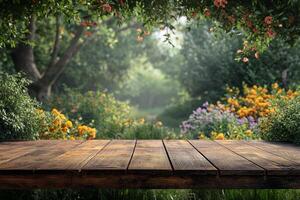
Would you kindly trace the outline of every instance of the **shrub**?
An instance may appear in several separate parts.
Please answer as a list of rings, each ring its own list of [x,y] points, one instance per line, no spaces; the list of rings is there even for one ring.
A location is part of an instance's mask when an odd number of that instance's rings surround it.
[[[105,92],[96,92],[90,91],[83,94],[79,93],[79,92],[67,89],[65,93],[59,96],[53,97],[49,103],[49,106],[57,108],[65,114],[66,112],[71,119],[76,119],[79,123],[88,124],[94,124],[94,126],[97,130],[97,138],[112,138],[123,133],[125,128],[132,119],[129,119],[130,108],[128,104],[117,100],[111,95]]]
[[[190,137],[195,138],[199,137],[201,139],[207,138],[218,139],[222,140],[226,138],[235,139],[244,139],[255,138],[255,134],[252,133],[256,130],[256,125],[255,121],[251,118],[247,118],[239,119],[235,114],[231,112],[226,110],[222,110],[222,105],[215,105],[206,103],[197,109],[190,115],[188,120],[184,121],[181,126],[181,133],[190,135]]]
[[[271,104],[274,99],[292,99],[299,95],[297,91],[290,90],[286,91],[284,89],[280,88],[278,84],[274,83],[269,90],[265,85],[264,87],[255,85],[251,87],[244,85],[242,94],[237,88],[227,88],[227,92],[225,102],[224,108],[229,111],[234,113],[240,118],[252,116],[256,121],[261,117],[267,116],[275,110]]]
[[[28,95],[27,88],[30,82],[19,74],[15,75],[9,75],[5,73],[0,73],[0,135],[0,139],[36,139],[40,130],[41,120],[37,111],[39,104]]]
[[[42,130],[39,135],[41,139],[67,139],[71,140],[80,139],[94,139],[96,136],[96,129],[88,126],[79,124],[76,120],[74,124],[71,120],[70,120],[63,114],[56,109],[52,109],[51,113],[46,111],[40,110],[37,111],[40,113],[40,117],[43,119]]]
[[[299,92],[290,90],[287,91],[279,87],[277,83],[272,84],[270,91],[266,86],[263,87],[255,85],[251,87],[246,86],[245,84],[242,93],[236,88],[227,88],[227,93],[224,99],[224,103],[217,102],[216,104],[207,105],[205,104],[201,107],[195,110],[190,116],[188,120],[183,122],[181,126],[181,132],[191,134],[194,139],[197,135],[201,138],[226,139],[224,138],[236,139],[245,139],[256,138],[260,136],[257,125],[261,118],[270,116],[275,112],[277,105],[271,102],[278,101],[286,101],[294,99],[299,96]]]
[[[137,123],[131,125],[125,129],[123,134],[121,136],[122,139],[174,139],[183,138],[183,135],[179,135],[175,132],[168,128],[163,126],[162,122],[158,121],[153,123],[146,123],[141,119],[137,121]]]
[[[262,119],[259,125],[261,132],[262,137],[267,140],[272,141],[278,141],[289,142],[293,143],[300,144],[300,96],[292,99],[285,99],[276,100],[274,103],[276,106],[275,112],[268,116]]]

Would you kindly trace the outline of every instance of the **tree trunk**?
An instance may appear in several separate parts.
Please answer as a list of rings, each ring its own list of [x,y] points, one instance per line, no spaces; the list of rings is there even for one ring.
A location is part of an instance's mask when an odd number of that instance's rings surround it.
[[[17,47],[12,50],[11,55],[16,71],[21,72],[21,71],[25,73],[28,78],[33,81],[36,81],[41,78],[41,75],[37,68],[35,64],[34,57],[33,48],[30,44],[22,42],[17,45]],[[29,24],[29,33],[27,34],[25,39],[29,42],[33,42],[35,36],[35,32],[36,28],[35,25],[35,17],[31,17]]]
[[[84,27],[78,26],[74,37],[71,41],[69,46],[63,54],[61,58],[57,59],[59,48],[59,26],[60,26],[58,17],[57,20],[57,27],[55,41],[52,55],[49,64],[46,69],[42,76],[37,67],[35,63],[34,54],[34,49],[30,43],[34,42],[36,28],[35,24],[36,20],[35,17],[31,17],[28,27],[28,33],[25,38],[26,42],[22,42],[17,45],[17,47],[12,50],[11,55],[16,71],[20,72],[24,72],[26,75],[32,82],[28,89],[31,96],[36,98],[40,101],[44,101],[50,97],[52,85],[53,85],[64,70],[67,64],[71,59],[78,51],[82,45],[79,42],[79,40],[84,31]]]

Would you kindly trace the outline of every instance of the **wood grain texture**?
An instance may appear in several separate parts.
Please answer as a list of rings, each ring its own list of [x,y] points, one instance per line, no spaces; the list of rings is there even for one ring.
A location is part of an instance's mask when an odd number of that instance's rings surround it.
[[[264,169],[260,167],[246,159],[236,154],[215,142],[214,141],[202,140],[190,140],[189,142],[200,152],[215,166],[218,168],[220,175],[264,175]]]
[[[88,171],[92,172],[103,171],[107,171],[107,172],[111,171],[115,172],[116,171],[122,171],[127,170],[127,168],[131,159],[135,145],[136,141],[134,140],[113,140],[100,152],[96,155],[90,160],[88,161],[86,165],[82,167],[82,171]]]
[[[10,161],[29,153],[37,150],[41,148],[42,147],[48,147],[52,145],[56,145],[60,143],[62,143],[62,141],[46,140],[39,140],[35,141],[27,141],[7,142],[1,142],[0,145],[0,164]]]
[[[185,140],[164,140],[164,143],[174,169],[174,172],[181,173],[191,173],[196,174],[194,173],[205,175],[216,175],[217,173],[217,169],[204,157],[187,141]]]
[[[260,149],[247,144],[243,141],[221,140],[217,141],[217,142],[227,148],[241,156],[254,163],[265,169],[267,175],[300,175],[300,165],[294,162],[281,157]]]
[[[166,152],[162,141],[160,140],[138,140],[135,149],[131,162],[128,168],[130,172],[134,171],[139,172],[149,172],[149,171],[157,173],[157,172],[166,171],[172,171],[172,169]]]
[[[81,141],[61,141],[0,142],[0,188],[16,189],[37,188],[93,187],[102,188],[205,188],[300,188],[300,180],[299,147],[278,143],[268,143],[257,141],[205,141],[193,140],[189,141],[183,140],[103,140]]]
[[[300,146],[293,145],[291,144],[275,143],[259,141],[246,141],[244,142],[252,146],[256,147],[260,149],[276,155],[300,164]]]
[[[32,146],[28,147],[29,151],[29,152],[25,154],[7,162],[2,163],[0,166],[0,170],[35,170],[37,165],[48,162],[51,159],[64,153],[83,142],[84,141],[74,141],[70,142],[64,141],[60,141],[56,143],[49,141],[49,143],[46,143],[41,146]],[[20,150],[21,153],[25,150]]]
[[[51,159],[47,162],[41,163],[35,167],[39,170],[50,170],[76,170],[80,171],[82,166],[83,166],[106,146],[110,141],[111,140],[88,140],[64,153],[58,156]]]

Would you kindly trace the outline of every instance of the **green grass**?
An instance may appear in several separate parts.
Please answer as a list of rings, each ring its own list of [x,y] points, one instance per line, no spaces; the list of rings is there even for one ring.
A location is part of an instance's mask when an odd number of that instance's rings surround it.
[[[10,190],[0,191],[0,199],[11,200],[56,200],[54,199],[75,200],[113,200],[117,199],[128,200],[300,200],[300,190],[265,190],[243,189],[209,190],[204,189],[198,190],[176,190],[172,189],[158,190],[133,190],[97,189],[57,189],[40,190],[19,190],[18,191]]]

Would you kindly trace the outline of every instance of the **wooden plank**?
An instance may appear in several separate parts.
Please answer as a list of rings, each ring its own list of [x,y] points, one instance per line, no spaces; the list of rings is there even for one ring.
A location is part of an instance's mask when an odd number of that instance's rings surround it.
[[[179,173],[183,172],[184,173],[194,173],[206,175],[208,174],[212,175],[216,175],[217,173],[217,169],[187,141],[183,140],[163,140],[170,159],[175,172]]]
[[[61,141],[49,140],[40,140],[36,141],[30,141],[10,142],[2,142],[0,143],[0,147],[2,147],[0,151],[0,164],[5,163],[9,161],[13,160],[17,158],[25,155],[32,152],[36,151],[36,150],[46,146],[53,145],[57,145],[55,144],[61,143]]]
[[[220,140],[219,140],[215,142],[217,142],[227,148],[254,163],[265,169],[267,175],[300,175],[300,166],[296,163],[278,156],[270,153],[249,145],[242,141]]]
[[[131,162],[128,168],[129,171],[144,172],[149,172],[156,173],[164,171],[167,172],[172,172],[172,168],[171,166],[166,152],[162,141],[160,140],[138,140],[136,146]]]
[[[27,175],[23,174],[17,175],[3,174],[5,175],[0,174],[0,189],[18,189],[41,188],[84,188],[88,187],[99,188],[131,188],[140,189],[145,188],[156,189],[193,189],[191,188],[198,189],[202,188],[207,189],[243,188],[256,189],[280,189],[284,188],[291,189],[300,189],[300,176],[269,176],[266,178],[262,176],[221,176],[217,178],[214,176],[193,176],[181,174],[179,175],[171,175],[163,176],[148,174],[122,174],[114,173],[110,174],[100,173],[96,175],[91,173],[87,175],[74,173],[62,173],[58,174],[33,174]]]
[[[221,175],[264,175],[264,169],[258,166],[244,158],[236,154],[215,142],[214,141],[202,140],[190,140],[189,142],[211,162],[215,167],[219,169],[220,176]]]
[[[101,172],[106,171],[108,172],[113,171],[122,171],[126,170],[131,159],[135,145],[136,141],[134,140],[113,140],[100,152],[87,163],[86,165],[82,167],[82,171],[96,172],[103,171]]]
[[[53,142],[49,141],[49,144],[44,143],[44,146],[37,147],[35,146],[31,147],[33,150],[28,153],[25,154],[7,162],[1,164],[0,166],[0,170],[34,170],[36,166],[42,163],[48,162],[52,158],[64,153],[70,149],[78,145],[84,141],[61,141]]]
[[[56,157],[55,157],[47,162],[38,165],[35,167],[39,170],[65,170],[67,169],[72,170],[76,170],[80,171],[82,166],[84,165],[92,158],[104,148],[110,141],[111,140],[89,140],[69,150],[65,153]]]
[[[258,148],[268,152],[279,156],[297,163],[300,164],[300,147],[295,145],[289,144],[278,143],[274,143],[259,141],[245,141],[246,143],[250,145]]]

